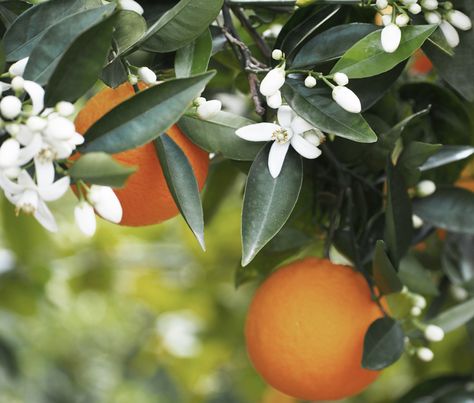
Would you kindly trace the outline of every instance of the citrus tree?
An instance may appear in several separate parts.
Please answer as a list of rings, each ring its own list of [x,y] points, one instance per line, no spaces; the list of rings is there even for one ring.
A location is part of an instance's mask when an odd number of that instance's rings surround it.
[[[267,278],[251,305],[245,331],[250,358],[261,376],[273,387],[297,398],[309,400],[338,399],[357,394],[405,353],[426,362],[435,358],[429,344],[442,341],[446,333],[465,326],[474,338],[474,170],[468,160],[474,153],[474,29],[474,4],[468,0],[193,0],[139,1],[64,0],[36,1],[0,1],[0,17],[2,25],[0,187],[17,214],[30,214],[49,231],[58,231],[57,221],[48,203],[59,200],[71,189],[78,199],[71,217],[85,235],[94,236],[97,216],[122,226],[144,226],[161,223],[181,213],[201,248],[205,250],[205,228],[244,175],[241,215],[241,263],[235,273],[236,285]],[[468,377],[451,376],[417,387],[400,401],[462,402],[474,393]]]

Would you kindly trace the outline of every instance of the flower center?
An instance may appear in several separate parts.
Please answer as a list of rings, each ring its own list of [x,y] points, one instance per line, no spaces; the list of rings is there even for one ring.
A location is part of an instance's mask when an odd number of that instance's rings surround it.
[[[279,144],[283,144],[287,143],[290,139],[291,138],[290,134],[287,130],[283,128],[279,128],[272,133],[272,139],[278,143]]]
[[[37,156],[40,161],[43,162],[51,162],[56,159],[57,156],[55,152],[49,147],[45,148],[43,148],[38,154]]]

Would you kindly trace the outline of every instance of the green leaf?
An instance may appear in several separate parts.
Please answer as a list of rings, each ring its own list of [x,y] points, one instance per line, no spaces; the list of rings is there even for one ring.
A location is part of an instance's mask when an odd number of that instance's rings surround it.
[[[396,167],[395,168],[389,160],[387,167],[387,178],[388,182],[387,191],[387,197],[385,217],[385,239],[388,249],[390,258],[395,267],[398,267],[398,263],[410,247],[413,233],[411,201],[409,197],[403,177]]]
[[[339,58],[351,47],[358,41],[379,28],[375,25],[362,23],[352,23],[333,27],[312,38],[301,47],[296,53],[290,64],[290,68],[297,69],[315,66],[319,64]]]
[[[464,325],[472,319],[474,318],[474,298],[469,300],[445,311],[431,321],[431,323],[441,327],[445,332],[450,332]]]
[[[389,317],[385,317],[378,319],[371,324],[365,336],[364,343],[364,348],[362,362],[362,366],[367,369],[374,370],[380,370],[389,366],[398,360],[404,352],[404,334],[400,323]]]
[[[438,290],[429,271],[421,263],[414,255],[410,254],[401,259],[398,275],[404,284],[413,292],[425,295],[436,296],[439,294]]]
[[[142,16],[135,12],[122,10],[118,12],[116,16],[115,29],[113,36],[116,46],[116,54],[113,56],[117,57],[125,52],[139,42],[146,32],[147,27],[145,19]]]
[[[260,152],[251,167],[246,183],[243,206],[242,219],[242,266],[248,265],[262,248],[279,232],[288,219],[296,204],[301,189],[303,177],[303,164],[300,156],[290,147],[281,172],[277,178],[271,177],[268,167],[269,145]]]
[[[205,250],[203,209],[200,198],[199,187],[192,168],[186,156],[179,146],[165,133],[154,141],[162,169],[167,182],[168,187],[179,210],[198,241],[203,250]]]
[[[48,82],[45,98],[45,102],[47,106],[53,106],[60,101],[69,101],[74,102],[93,86],[100,74],[110,47],[114,20],[113,14],[112,16],[81,34],[72,44],[63,55],[57,65]]]
[[[111,15],[115,8],[114,2],[107,5],[73,14],[65,18],[47,30],[38,42],[37,46],[32,51],[26,67],[24,75],[25,79],[31,80],[43,85],[47,83],[63,54],[77,38],[81,34]]]
[[[97,121],[85,134],[87,141],[81,148],[81,152],[103,151],[112,154],[141,146],[155,139],[177,122],[191,102],[196,98],[214,75],[213,71],[193,77],[182,79],[175,79],[147,89],[138,93],[134,96],[120,104]]]
[[[47,30],[53,25],[58,23],[63,19],[73,14],[101,4],[100,0],[52,0],[32,7],[18,17],[5,33],[4,39],[7,61],[15,61],[28,56]]]
[[[93,184],[108,186],[116,188],[123,187],[130,176],[136,171],[136,167],[126,166],[119,163],[108,154],[104,153],[92,153],[81,156],[68,171],[70,176],[76,180],[83,180],[88,183]]]
[[[177,78],[187,77],[207,71],[208,66],[212,50],[212,38],[209,30],[208,29],[196,39],[176,52],[175,61],[175,73]]]
[[[426,171],[446,165],[454,162],[461,161],[474,155],[474,147],[468,146],[458,146],[442,145],[436,153],[429,158],[420,168],[422,172]]]
[[[0,20],[3,24],[7,30],[17,18],[21,14],[27,10],[32,5],[14,0],[3,0],[0,4]]]
[[[426,222],[449,231],[470,234],[474,234],[474,193],[464,189],[451,187],[439,188],[433,195],[423,198],[416,199],[413,204],[414,212]]]
[[[168,11],[156,22],[149,28],[143,40],[143,47],[147,50],[162,53],[174,51],[182,47],[191,42],[202,34],[213,20],[217,17],[223,5],[224,0],[181,0],[173,8]]]
[[[373,273],[376,284],[381,294],[387,295],[388,294],[400,292],[403,287],[403,285],[398,276],[396,271],[387,255],[385,251],[385,245],[383,241],[379,240],[376,244],[375,252],[373,262]]]
[[[452,47],[448,43],[444,35],[439,27],[438,27],[428,39],[424,44],[422,48],[426,54],[426,49],[431,47],[431,46],[435,47],[443,53],[450,57],[452,57],[455,53]]]
[[[265,143],[257,143],[244,140],[238,137],[235,133],[236,129],[256,123],[240,116],[225,112],[220,112],[210,119],[206,120],[199,119],[198,117],[185,115],[179,120],[178,125],[183,132],[197,145],[209,152],[220,154],[226,158],[235,160],[246,161],[253,161]]]
[[[377,136],[360,114],[356,114],[350,113],[342,109],[337,103],[333,101],[328,92],[324,89],[308,89],[301,83],[294,80],[288,80],[282,90],[283,95],[287,102],[298,114],[316,127],[326,132],[358,142],[365,143],[372,143],[377,141]]]
[[[421,174],[420,166],[427,161],[427,159],[435,153],[442,146],[439,144],[431,144],[414,141],[408,144],[403,150],[398,160],[397,165],[405,180],[405,182],[408,187],[416,185],[420,178]]]
[[[434,31],[438,27],[435,25],[415,25],[401,28],[402,32],[402,38],[399,48],[393,53],[388,53],[383,50],[381,43],[381,30],[370,34],[358,42],[344,54],[344,55],[332,69],[330,73],[341,72],[346,74],[351,78],[361,78],[374,76],[390,70],[403,61],[409,58],[424,42]]]
[[[112,88],[115,88],[122,84],[128,80],[128,72],[120,58],[116,58],[113,62],[108,64],[102,71],[100,79],[108,86]]]

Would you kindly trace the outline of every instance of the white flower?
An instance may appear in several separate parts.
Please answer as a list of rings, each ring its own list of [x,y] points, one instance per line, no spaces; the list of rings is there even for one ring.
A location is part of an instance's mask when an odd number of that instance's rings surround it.
[[[420,5],[416,3],[414,4],[410,4],[408,8],[409,12],[415,15],[421,13],[422,9]]]
[[[18,97],[11,95],[9,95],[1,99],[0,104],[0,112],[4,118],[9,119],[14,119],[19,116],[22,110],[22,103]]]
[[[436,185],[433,181],[429,180],[424,180],[420,182],[419,182],[416,187],[416,192],[419,197],[426,197],[432,195],[436,190]]]
[[[376,6],[379,10],[383,10],[387,8],[388,6],[388,1],[386,0],[377,0],[376,2]]]
[[[345,73],[337,72],[336,72],[333,77],[334,83],[335,81],[338,86],[345,86],[349,83],[349,79],[347,75]]]
[[[11,65],[9,69],[9,73],[14,76],[23,76],[25,69],[29,59],[28,57],[22,59]]]
[[[88,198],[91,203],[99,215],[105,219],[109,221],[114,223],[118,223],[122,220],[123,212],[122,207],[118,198],[114,192],[110,187],[96,185],[92,185],[89,191]]]
[[[421,6],[427,10],[435,10],[438,8],[438,4],[439,5],[437,0],[422,0],[421,2]]]
[[[30,130],[34,132],[38,132],[44,130],[49,122],[47,120],[41,117],[37,116],[32,116],[27,119],[26,124],[26,125]]]
[[[36,115],[40,113],[44,108],[44,99],[45,91],[40,85],[33,81],[25,80],[22,77],[23,71],[17,69],[13,69],[18,73],[22,73],[16,75],[12,80],[10,85],[6,84],[2,89],[8,89],[11,87],[14,91],[19,92],[25,91],[29,96],[31,100],[32,104],[32,113]]]
[[[344,109],[349,112],[354,113],[360,113],[362,109],[360,100],[354,92],[348,88],[344,86],[335,86],[332,92],[332,96],[335,102]]]
[[[0,147],[0,168],[8,168],[12,167],[16,165],[20,154],[20,144],[17,140],[12,138],[7,138]]]
[[[445,335],[444,331],[441,327],[434,325],[428,325],[425,329],[424,334],[425,338],[429,341],[436,342],[442,341],[443,340]]]
[[[472,27],[472,22],[470,18],[465,14],[460,11],[456,10],[455,10],[448,12],[447,18],[450,23],[455,27],[461,30],[466,31],[471,29]]]
[[[285,69],[284,64],[283,66],[275,68],[269,71],[262,81],[260,85],[260,90],[261,94],[267,97],[274,95],[284,85],[285,81]]]
[[[156,75],[150,68],[146,67],[140,67],[137,72],[138,74],[139,79],[143,81],[144,83],[149,85],[153,85],[157,83],[157,77]]]
[[[422,219],[418,216],[414,214],[412,216],[412,224],[415,229],[418,229],[422,227],[423,225],[424,224]]]
[[[321,151],[317,147],[321,141],[316,140],[313,131],[314,127],[296,114],[289,106],[281,106],[277,112],[279,125],[272,123],[258,123],[243,127],[236,131],[237,136],[245,140],[258,142],[265,141],[273,141],[269,154],[268,167],[273,178],[277,178],[281,170],[290,145],[302,156],[309,159],[315,159],[321,155]],[[306,138],[306,134],[310,135],[311,142]]]
[[[210,119],[220,112],[222,107],[222,105],[221,101],[217,100],[210,100],[200,104],[197,109],[197,114],[202,120]]]
[[[278,90],[275,94],[266,97],[266,101],[268,106],[273,109],[277,109],[282,106],[282,99],[281,92]]]
[[[422,312],[421,308],[420,308],[416,306],[412,307],[410,312],[412,316],[416,317],[420,316]]]
[[[278,49],[274,49],[272,52],[272,59],[279,61],[283,59],[283,54],[282,50]]]
[[[395,21],[397,26],[402,27],[406,26],[410,21],[410,17],[406,14],[400,14],[396,17],[396,21]]]
[[[64,117],[68,117],[74,114],[75,110],[75,108],[73,104],[69,102],[65,101],[61,101],[56,104],[56,110],[58,114]]]
[[[434,354],[430,349],[425,347],[421,347],[416,350],[416,353],[419,359],[425,362],[429,362],[433,360],[434,356]]]
[[[313,76],[309,75],[305,78],[304,85],[308,88],[313,88],[317,85],[317,81],[316,80]]]
[[[430,24],[440,24],[442,20],[441,15],[437,12],[426,12],[424,15],[425,20]]]
[[[90,204],[85,201],[81,201],[75,208],[74,212],[75,218],[76,223],[80,230],[87,236],[91,237],[95,234],[96,228],[96,220],[94,208]]]
[[[141,5],[135,1],[133,0],[118,0],[118,2],[119,6],[122,10],[135,12],[141,15],[145,12],[144,11]]]
[[[381,35],[381,43],[383,48],[385,52],[390,53],[395,52],[398,48],[400,44],[401,40],[401,31],[399,27],[395,24],[392,23],[383,28]]]
[[[446,21],[442,21],[440,25],[439,26],[449,45],[453,48],[457,47],[458,46],[460,42],[460,38],[458,33],[454,27],[450,23]]]

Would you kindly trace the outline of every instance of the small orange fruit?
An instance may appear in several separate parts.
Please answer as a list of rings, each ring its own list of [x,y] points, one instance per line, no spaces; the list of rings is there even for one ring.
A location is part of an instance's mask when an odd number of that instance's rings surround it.
[[[415,74],[427,74],[432,71],[433,67],[433,65],[429,58],[420,50],[418,50],[413,57],[413,59],[412,64],[411,64],[409,69],[410,73]]]
[[[278,270],[269,277],[258,290],[250,306],[246,322],[245,335],[249,356],[258,373],[273,387],[286,394],[304,400],[337,400],[359,393],[379,376],[379,372],[365,369],[361,366],[365,333],[373,321],[382,316],[382,312],[372,299],[369,287],[363,276],[359,273],[346,266],[335,265],[328,260],[308,258],[290,264]]]
[[[178,209],[169,190],[153,143],[149,143],[138,148],[115,154],[113,158],[125,165],[137,166],[138,170],[129,178],[124,188],[116,189],[115,192],[122,204],[123,214],[121,225],[136,226],[142,226],[160,223],[177,215]],[[104,89],[90,99],[79,113],[75,122],[77,132],[83,134],[101,117],[122,102],[134,95],[134,90],[131,84],[126,83],[114,89],[110,88]],[[166,133],[178,144],[188,159],[194,171],[200,190],[204,185],[208,172],[209,158],[207,153],[195,145],[174,124]]]

